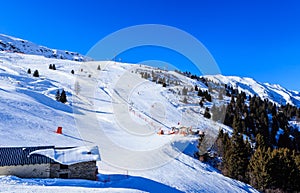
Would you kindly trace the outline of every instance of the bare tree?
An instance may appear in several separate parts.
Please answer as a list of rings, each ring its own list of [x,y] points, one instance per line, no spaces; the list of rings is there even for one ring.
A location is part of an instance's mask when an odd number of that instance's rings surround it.
[[[80,92],[81,90],[81,87],[78,81],[76,81],[74,86],[74,90],[77,96]]]

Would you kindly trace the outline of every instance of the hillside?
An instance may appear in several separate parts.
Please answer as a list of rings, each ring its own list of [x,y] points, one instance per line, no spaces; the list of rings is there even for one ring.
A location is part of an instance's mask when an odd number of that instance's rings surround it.
[[[210,192],[257,192],[250,186],[223,176],[210,166],[200,162],[192,157],[196,151],[197,138],[190,136],[185,137],[168,135],[160,136],[155,133],[160,129],[167,131],[178,124],[203,130],[215,137],[220,127],[227,127],[204,118],[201,114],[205,109],[198,106],[199,98],[196,92],[189,92],[187,96],[177,94],[183,90],[183,84],[192,87],[196,84],[205,90],[207,88],[203,83],[193,80],[174,72],[165,72],[175,84],[173,86],[165,87],[141,77],[141,72],[161,71],[151,67],[111,62],[98,62],[84,63],[72,61],[47,58],[42,56],[28,55],[16,53],[0,52],[0,85],[1,105],[0,128],[1,146],[26,146],[41,145],[74,146],[95,143],[99,145],[102,160],[99,164],[99,170],[102,178],[110,178],[110,183],[96,182],[85,183],[81,181],[63,180],[57,180],[52,183],[41,180],[28,180],[11,177],[4,177],[0,179],[1,191],[17,190],[37,191],[41,192],[50,191],[64,192],[70,190],[74,192],[97,191],[100,186],[102,191],[136,191],[155,192],[162,190],[173,192],[197,192],[201,191]],[[64,104],[56,101],[55,96],[57,90],[66,90],[68,102]],[[35,77],[27,73],[28,68],[39,71],[40,77]],[[63,127],[63,135],[57,135],[55,131],[58,125]],[[49,64],[55,64],[56,70],[49,69]],[[91,115],[96,115],[96,119],[89,119]],[[137,127],[125,127],[134,123]],[[204,106],[212,106],[208,101]],[[109,139],[111,143],[103,143]],[[183,101],[187,98],[188,105]],[[74,76],[70,70],[75,70]],[[100,64],[101,70],[96,69]],[[184,154],[177,150],[184,150]],[[80,186],[88,188],[83,190]],[[126,72],[128,76],[123,76]],[[62,186],[58,190],[57,186]],[[135,156],[133,160],[131,156]]]
[[[42,46],[33,43],[29,41],[13,37],[2,34],[0,34],[0,51],[3,51],[15,53],[19,53],[35,55],[40,55],[49,58],[65,59],[69,60],[80,61],[89,61],[92,59],[75,52],[74,52],[52,49]]]
[[[156,192],[160,191],[169,192],[257,192],[251,186],[224,176],[217,170],[208,164],[198,161],[198,156],[207,152],[214,153],[218,132],[222,130],[234,136],[235,123],[242,124],[240,128],[244,138],[248,138],[255,144],[255,134],[262,131],[249,123],[249,117],[258,123],[267,120],[266,131],[276,121],[280,125],[272,134],[271,145],[286,146],[280,138],[284,136],[291,139],[298,139],[296,130],[300,130],[299,120],[293,117],[300,105],[300,92],[290,91],[280,86],[257,82],[253,79],[233,76],[209,75],[198,77],[178,71],[167,71],[157,68],[138,64],[129,64],[110,61],[89,61],[90,59],[72,52],[49,49],[21,39],[0,35],[0,121],[0,146],[32,146],[41,145],[70,146],[95,145],[99,147],[102,161],[98,163],[100,182],[87,182],[83,180],[33,179],[22,179],[12,176],[0,176],[1,192],[11,190],[33,192],[71,191],[76,192],[88,191],[133,192]],[[197,147],[199,136],[192,135],[168,134],[180,127],[183,133],[205,132],[205,139],[201,142],[200,151]],[[56,100],[57,92],[66,92],[67,102],[63,103]],[[57,126],[63,127],[63,134],[59,135],[55,133]],[[39,77],[33,77],[33,71],[39,71]],[[268,110],[257,109],[262,106]],[[278,112],[270,113],[273,108]],[[158,135],[162,130],[165,135]],[[276,115],[281,119],[275,120]]]

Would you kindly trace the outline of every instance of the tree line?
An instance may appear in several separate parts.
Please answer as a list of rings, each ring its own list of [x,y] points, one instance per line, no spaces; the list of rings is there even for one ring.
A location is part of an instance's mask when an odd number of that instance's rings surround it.
[[[266,192],[296,192],[300,191],[300,131],[289,124],[289,120],[300,119],[300,109],[289,104],[278,106],[267,99],[263,100],[259,97],[255,96],[248,96],[243,92],[239,92],[232,88],[225,86],[226,90],[226,95],[232,98],[226,109],[224,124],[228,126],[232,127],[233,131],[231,135],[220,130],[219,134],[214,146],[218,156],[222,158],[217,167],[225,175],[238,180],[248,183],[259,190]]]

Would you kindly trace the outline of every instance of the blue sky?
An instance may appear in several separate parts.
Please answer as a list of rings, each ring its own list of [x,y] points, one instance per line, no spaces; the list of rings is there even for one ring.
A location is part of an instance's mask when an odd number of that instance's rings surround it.
[[[85,54],[96,43],[104,37],[117,30],[134,25],[145,24],[160,24],[173,26],[188,32],[202,42],[214,57],[223,75],[234,75],[251,77],[259,81],[280,84],[287,88],[300,91],[299,77],[300,69],[300,1],[294,0],[279,1],[275,0],[225,0],[187,0],[183,1],[175,0],[105,0],[83,0],[63,1],[55,0],[43,1],[31,0],[21,1],[12,0],[1,2],[0,33],[14,36],[29,40],[33,42],[53,48],[75,51]],[[131,62],[153,59],[160,60],[159,55],[150,56],[139,51],[139,56],[135,58],[133,54],[124,55],[123,61]],[[182,70],[191,69],[188,64],[175,57],[167,62],[178,63]]]

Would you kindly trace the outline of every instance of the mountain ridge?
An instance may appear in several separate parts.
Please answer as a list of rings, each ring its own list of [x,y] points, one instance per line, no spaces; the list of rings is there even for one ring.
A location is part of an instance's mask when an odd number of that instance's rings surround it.
[[[263,99],[267,99],[276,104],[277,105],[285,105],[290,104],[295,106],[300,107],[300,92],[289,90],[285,88],[278,84],[262,83],[257,81],[253,78],[248,77],[230,76],[226,76],[219,74],[217,75],[209,75],[203,76],[206,78],[211,81],[215,83],[227,85],[239,90],[240,92],[242,91],[251,96],[256,95]]]
[[[41,46],[29,41],[3,34],[0,34],[0,51],[3,51],[17,53],[29,54],[36,55],[40,55],[49,58],[63,59],[77,61],[91,61],[92,59],[76,52],[67,51],[55,49],[53,49],[43,46]]]
[[[269,99],[278,105],[285,105],[288,103],[300,107],[300,92],[287,89],[278,84],[262,83],[250,77],[230,76],[232,75],[226,76],[219,74],[214,75],[205,75],[204,77],[211,81],[221,84],[226,84],[230,85],[234,88],[236,88],[240,91],[244,91],[248,95],[257,95],[263,99]],[[78,53],[69,51],[53,49],[43,46],[38,45],[27,40],[3,34],[0,34],[0,51],[4,51],[9,52],[35,55],[39,55],[48,58],[62,59],[69,60],[84,62],[88,61],[92,61],[93,59]]]

